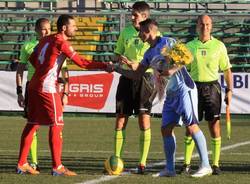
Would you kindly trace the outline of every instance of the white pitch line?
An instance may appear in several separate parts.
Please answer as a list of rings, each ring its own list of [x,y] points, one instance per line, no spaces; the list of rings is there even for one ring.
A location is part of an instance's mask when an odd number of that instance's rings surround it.
[[[120,176],[101,176],[100,178],[86,181],[85,182],[77,183],[78,184],[97,184],[105,181],[109,181],[115,179]],[[233,149],[238,147],[243,146],[250,144],[250,141],[244,141],[246,142],[237,143],[232,145],[226,146],[221,148],[221,152],[222,151]],[[165,165],[165,163],[167,162],[163,161],[158,163],[148,164],[147,166],[151,168],[157,166]],[[182,160],[184,159],[183,155],[182,157],[177,157],[176,160]],[[192,158],[200,156],[198,154],[194,154],[192,157]],[[212,153],[210,150],[208,154],[211,154]],[[123,174],[123,175],[127,175],[130,173],[125,173],[127,174]]]
[[[109,181],[114,179],[120,176],[103,176],[98,179],[95,179],[84,182],[84,184],[94,184],[106,181]],[[83,184],[81,183],[75,183],[78,184]]]
[[[221,148],[221,152],[222,151],[233,149],[237,147],[238,147],[250,144],[250,141],[244,141],[246,142],[237,143],[232,145],[226,146]],[[165,165],[165,163],[167,162],[163,161],[162,162],[150,164],[148,164],[148,167],[160,166]],[[195,158],[199,156],[199,154],[197,153],[195,154],[194,155],[193,153],[192,158]],[[184,159],[183,155],[182,157],[177,157],[176,160],[184,160]],[[208,154],[212,154],[212,151],[209,151]]]

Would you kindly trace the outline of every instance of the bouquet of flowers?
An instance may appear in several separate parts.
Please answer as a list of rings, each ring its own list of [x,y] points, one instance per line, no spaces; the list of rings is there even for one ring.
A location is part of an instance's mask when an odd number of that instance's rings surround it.
[[[166,62],[168,59],[170,62],[170,64],[175,64],[179,66],[186,65],[191,63],[193,59],[193,57],[191,53],[184,43],[178,42],[176,42],[173,46],[172,48],[164,47],[161,52],[161,54],[166,58]]]
[[[153,58],[150,65],[154,70],[154,80],[156,89],[158,93],[158,96],[159,100],[162,100],[165,93],[166,86],[168,81],[168,76],[161,75],[161,73],[169,69],[174,65],[176,65],[180,67],[191,63],[193,59],[193,57],[191,53],[184,43],[178,42],[176,42],[171,48],[167,47],[165,47],[161,50],[161,54]]]

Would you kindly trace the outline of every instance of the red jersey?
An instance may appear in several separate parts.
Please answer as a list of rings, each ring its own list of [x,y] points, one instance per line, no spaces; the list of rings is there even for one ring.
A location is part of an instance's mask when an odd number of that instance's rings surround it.
[[[74,50],[70,43],[64,39],[62,34],[53,34],[42,39],[34,50],[29,59],[31,63],[35,68],[35,72],[29,84],[29,88],[37,91],[51,93],[56,93],[57,91],[56,89],[58,76],[62,65],[66,57],[70,58],[74,63],[83,68],[90,69],[106,69],[106,64],[99,62],[95,62],[86,60],[78,55]]]

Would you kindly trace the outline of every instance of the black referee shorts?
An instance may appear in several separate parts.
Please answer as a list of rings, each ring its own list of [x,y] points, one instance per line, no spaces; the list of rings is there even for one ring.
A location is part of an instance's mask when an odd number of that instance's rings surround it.
[[[124,114],[129,116],[133,114],[137,115],[143,113],[149,114],[150,115],[152,107],[152,103],[156,95],[156,93],[154,89],[154,84],[152,78],[152,74],[150,73],[145,73],[143,77],[139,80],[132,80],[127,78],[123,76],[120,77],[116,95],[116,113],[120,114]]]
[[[205,114],[205,120],[207,121],[211,121],[215,119],[216,118],[220,119],[221,107],[221,98],[222,100],[221,93],[221,87],[218,81],[214,81],[210,82],[195,82],[197,86],[198,92],[198,112],[199,120],[200,122],[203,118],[204,112]]]

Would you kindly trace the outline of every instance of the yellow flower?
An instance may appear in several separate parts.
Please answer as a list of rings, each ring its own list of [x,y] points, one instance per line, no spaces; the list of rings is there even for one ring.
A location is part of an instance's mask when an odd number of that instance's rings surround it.
[[[172,61],[174,63],[180,66],[181,65],[186,65],[191,63],[193,59],[193,57],[191,53],[184,43],[178,42],[170,49],[166,47],[163,48],[161,52],[161,53],[166,59],[167,62],[169,59],[169,57]]]

